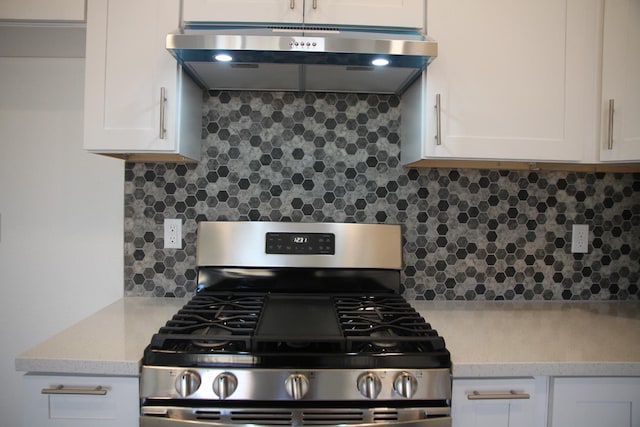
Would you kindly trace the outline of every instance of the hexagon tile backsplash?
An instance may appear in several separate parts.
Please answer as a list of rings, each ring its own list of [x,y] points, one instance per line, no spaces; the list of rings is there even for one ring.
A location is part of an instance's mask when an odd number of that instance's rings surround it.
[[[409,299],[537,299],[556,300],[579,299],[639,299],[640,264],[640,174],[538,172],[493,170],[405,169],[400,166],[400,100],[397,96],[375,95],[250,92],[210,92],[203,104],[203,159],[198,165],[127,163],[125,189],[125,295],[182,296],[195,293],[195,246],[197,221],[206,220],[243,220],[364,222],[398,223],[403,224],[405,268],[402,275],[404,295]],[[163,249],[163,218],[182,218],[184,247],[180,250]],[[590,224],[589,254],[570,254],[572,224]]]

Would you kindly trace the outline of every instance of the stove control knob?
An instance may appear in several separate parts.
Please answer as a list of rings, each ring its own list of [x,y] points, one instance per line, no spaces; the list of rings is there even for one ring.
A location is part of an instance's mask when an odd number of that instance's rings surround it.
[[[201,382],[200,376],[197,372],[193,371],[186,370],[181,373],[176,379],[175,385],[176,389],[180,396],[186,397],[196,392],[200,386]]]
[[[309,390],[309,380],[305,375],[301,374],[291,374],[285,381],[285,387],[288,394],[295,400],[300,400],[306,395]]]
[[[411,374],[407,372],[403,372],[398,374],[394,381],[393,386],[395,392],[399,395],[405,398],[411,398],[415,393],[417,389],[418,384],[416,378]]]
[[[221,373],[214,379],[213,386],[213,391],[219,398],[223,400],[227,398],[233,394],[237,388],[237,380],[236,376],[231,373]]]
[[[357,387],[360,393],[365,397],[369,399],[374,399],[378,396],[381,391],[381,382],[377,375],[371,372],[367,372],[360,375],[357,380]]]

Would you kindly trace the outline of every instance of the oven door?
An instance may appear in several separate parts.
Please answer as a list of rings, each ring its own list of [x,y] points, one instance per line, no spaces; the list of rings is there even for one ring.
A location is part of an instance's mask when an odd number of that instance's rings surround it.
[[[265,407],[222,409],[217,408],[143,407],[142,414],[140,418],[140,427],[188,427],[207,426],[232,427],[249,426],[253,427],[268,426],[338,426],[365,427],[451,427],[450,407],[416,408],[371,408],[363,409],[341,408],[269,408]]]

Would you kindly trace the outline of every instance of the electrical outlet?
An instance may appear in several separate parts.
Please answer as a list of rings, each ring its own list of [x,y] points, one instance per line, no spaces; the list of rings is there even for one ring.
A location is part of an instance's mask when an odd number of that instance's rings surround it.
[[[164,248],[176,248],[180,250],[182,242],[182,234],[181,230],[182,226],[182,223],[180,219],[164,219]]]
[[[574,224],[572,231],[572,240],[571,253],[587,253],[588,251],[589,230],[589,226],[586,224]]]

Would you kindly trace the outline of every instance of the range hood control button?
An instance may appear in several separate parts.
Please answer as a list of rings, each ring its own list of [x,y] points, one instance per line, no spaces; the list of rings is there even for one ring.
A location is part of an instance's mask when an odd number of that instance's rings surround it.
[[[303,398],[307,393],[309,389],[309,381],[305,375],[299,374],[291,374],[285,381],[285,387],[288,394],[295,400],[299,400]]]
[[[415,377],[411,374],[407,372],[401,372],[395,379],[393,385],[394,391],[399,395],[405,398],[411,398],[415,393],[417,389],[417,381]]]
[[[186,397],[196,392],[200,386],[201,382],[201,378],[197,372],[188,370],[182,372],[176,379],[175,386],[176,390],[181,397]]]
[[[381,382],[377,375],[371,372],[367,372],[359,376],[357,380],[357,387],[360,393],[365,397],[369,399],[375,399],[379,394],[381,390]]]
[[[226,399],[234,393],[237,388],[237,379],[234,374],[228,373],[221,373],[214,379],[213,386],[213,390],[216,395],[222,400]]]

